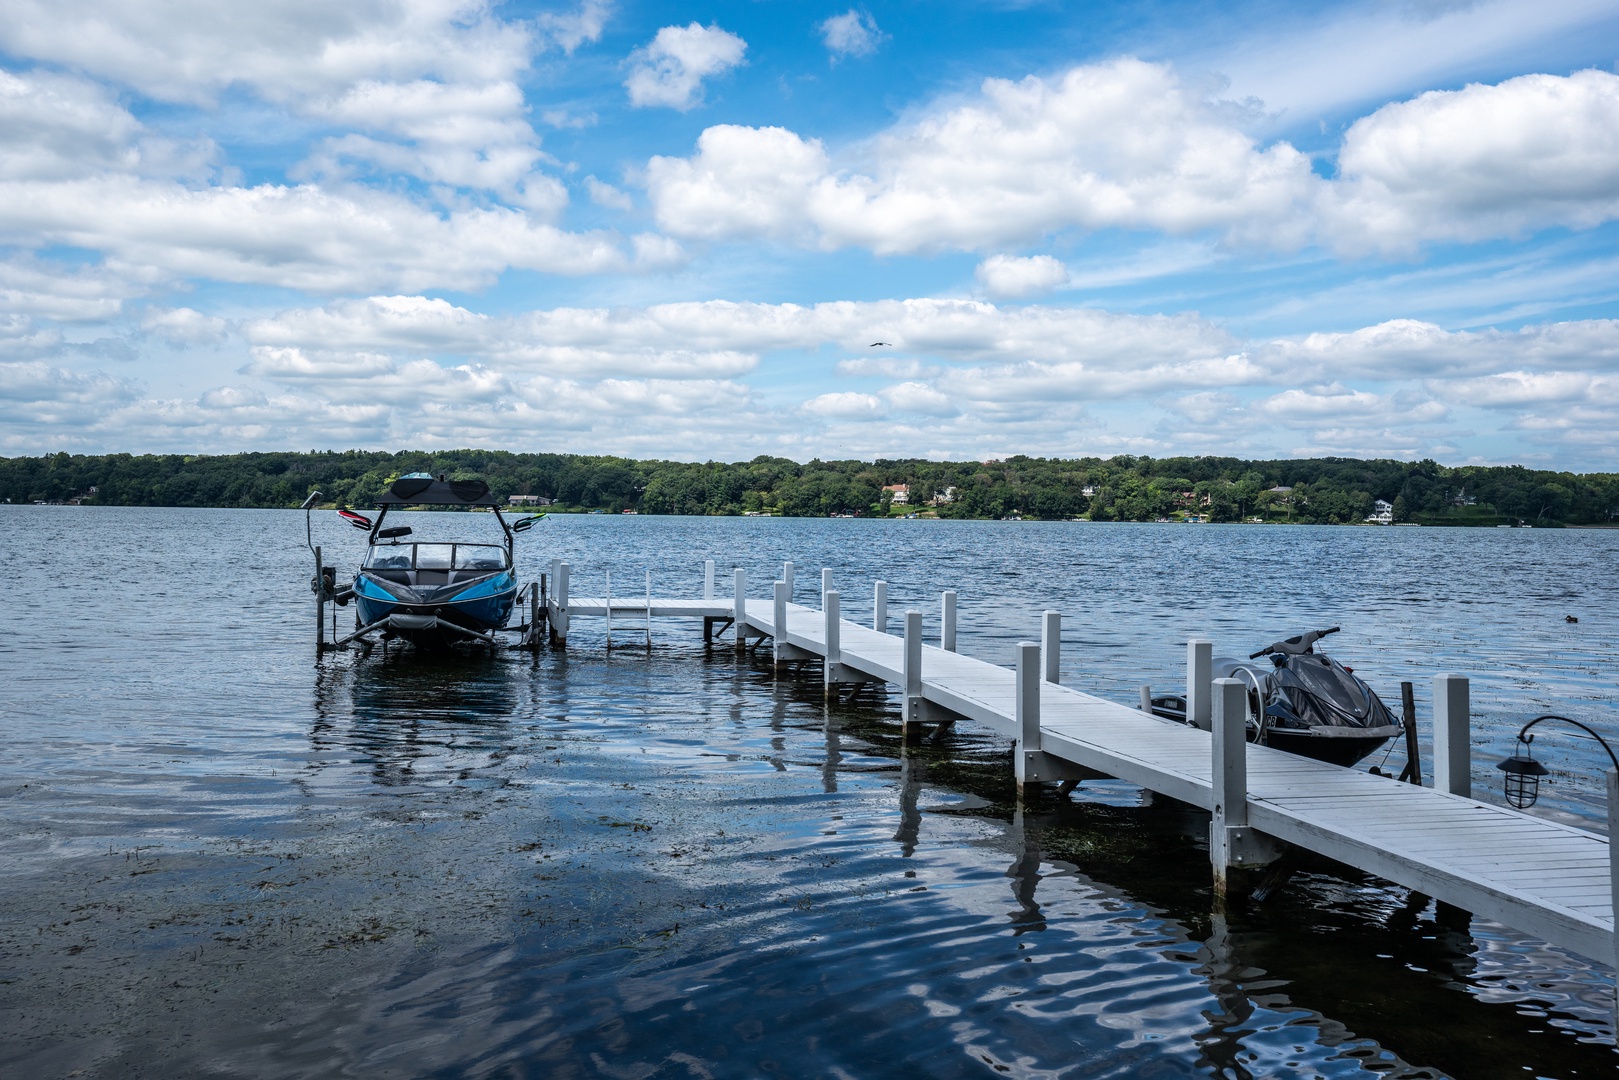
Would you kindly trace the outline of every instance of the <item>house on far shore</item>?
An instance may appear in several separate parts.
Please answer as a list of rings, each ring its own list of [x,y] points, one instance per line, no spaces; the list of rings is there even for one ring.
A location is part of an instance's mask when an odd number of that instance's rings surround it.
[[[1393,509],[1392,503],[1379,499],[1374,501],[1374,512],[1366,518],[1364,522],[1382,525],[1392,525]]]
[[[882,488],[883,492],[891,494],[891,505],[908,505],[910,499],[909,486],[905,484],[898,484],[894,485],[886,485]]]
[[[936,506],[949,504],[955,502],[957,490],[955,486],[947,486],[943,491],[935,494],[931,500],[931,503]]]

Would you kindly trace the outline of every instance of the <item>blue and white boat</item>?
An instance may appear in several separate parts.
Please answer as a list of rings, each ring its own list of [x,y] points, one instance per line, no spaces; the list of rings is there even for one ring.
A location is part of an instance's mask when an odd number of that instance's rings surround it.
[[[419,646],[442,646],[466,641],[496,645],[495,632],[506,629],[519,593],[513,561],[515,535],[534,523],[535,517],[507,523],[497,500],[482,481],[450,481],[419,473],[400,478],[378,500],[379,513],[374,520],[348,510],[338,511],[350,524],[368,531],[368,550],[350,589],[357,610],[355,638],[378,630],[383,640],[401,638]],[[473,541],[431,542],[407,540],[414,530],[407,526],[384,527],[389,510],[407,506],[430,506],[491,510],[502,532],[501,542]],[[468,522],[488,519],[468,517]]]

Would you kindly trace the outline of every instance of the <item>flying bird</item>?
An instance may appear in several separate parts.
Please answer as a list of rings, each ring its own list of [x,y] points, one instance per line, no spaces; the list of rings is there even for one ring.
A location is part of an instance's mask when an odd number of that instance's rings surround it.
[[[890,346],[891,348],[892,343],[880,341],[878,342],[873,342],[869,347]]]

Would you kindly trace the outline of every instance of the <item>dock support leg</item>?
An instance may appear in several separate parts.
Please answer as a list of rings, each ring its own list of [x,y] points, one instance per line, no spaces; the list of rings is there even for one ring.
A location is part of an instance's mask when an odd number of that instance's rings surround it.
[[[923,715],[922,657],[923,653],[922,628],[922,612],[908,609],[904,619],[904,711],[902,723],[903,733],[907,739],[920,734]]]
[[[773,659],[775,672],[780,673],[783,662],[787,659],[786,624],[788,600],[791,587],[786,581],[776,581],[774,585],[774,600],[772,629]]]
[[[941,649],[950,652],[956,652],[957,622],[957,593],[953,590],[943,592],[941,599]]]
[[[823,608],[825,651],[823,669],[823,691],[825,697],[832,698],[836,693],[838,670],[841,666],[840,629],[840,594],[836,591],[828,590],[823,592]],[[829,578],[823,576],[823,583]]]
[[[1041,649],[1042,657],[1043,677],[1046,682],[1056,684],[1060,682],[1060,660],[1061,616],[1059,611],[1048,610],[1043,613]]]
[[[747,629],[746,618],[746,598],[747,576],[745,569],[739,567],[734,569],[734,589],[733,610],[734,644],[736,651],[741,652],[746,648]]]
[[[555,595],[549,621],[551,645],[565,650],[569,621],[568,610],[570,564],[558,560],[553,560],[553,576]]]
[[[874,596],[874,604],[873,627],[877,632],[886,634],[888,630],[887,607],[887,581],[875,581]]]
[[[1433,682],[1434,708],[1434,789],[1471,798],[1471,753],[1469,735],[1470,692],[1468,677],[1443,673],[1435,676]]]
[[[1211,730],[1212,641],[1195,638],[1187,642],[1186,719],[1187,723],[1205,730]]]
[[[1014,719],[1017,736],[1014,758],[1015,773],[1019,794],[1023,793],[1028,785],[1040,779],[1037,765],[1043,752],[1040,724],[1040,646],[1030,642],[1020,642],[1017,648]]]
[[[1261,866],[1274,860],[1278,852],[1273,843],[1250,828],[1248,819],[1247,764],[1247,695],[1245,683],[1235,679],[1219,679],[1212,682],[1212,815],[1209,850],[1214,872],[1214,887],[1217,904],[1222,904],[1232,891],[1232,871]]]

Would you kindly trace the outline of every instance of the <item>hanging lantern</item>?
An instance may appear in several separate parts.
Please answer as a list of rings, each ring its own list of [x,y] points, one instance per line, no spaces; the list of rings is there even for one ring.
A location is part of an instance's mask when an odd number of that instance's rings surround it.
[[[1505,800],[1515,808],[1524,809],[1534,805],[1538,798],[1538,790],[1541,776],[1548,775],[1549,770],[1540,762],[1532,757],[1527,742],[1522,742],[1524,753],[1516,754],[1500,762],[1497,767],[1504,773]]]

